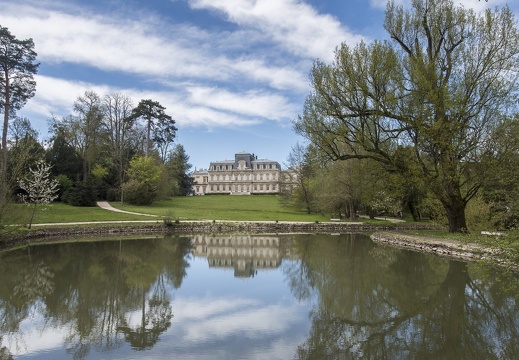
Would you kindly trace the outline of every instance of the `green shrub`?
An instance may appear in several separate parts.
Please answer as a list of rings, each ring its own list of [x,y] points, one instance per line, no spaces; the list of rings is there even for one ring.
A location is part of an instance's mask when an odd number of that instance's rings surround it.
[[[89,181],[81,181],[76,183],[64,192],[62,196],[62,201],[70,205],[77,206],[96,206],[96,201],[95,190],[93,184]]]
[[[148,205],[152,203],[156,198],[158,194],[157,186],[149,183],[142,183],[136,180],[131,180],[123,184],[124,197],[125,201],[133,205]]]

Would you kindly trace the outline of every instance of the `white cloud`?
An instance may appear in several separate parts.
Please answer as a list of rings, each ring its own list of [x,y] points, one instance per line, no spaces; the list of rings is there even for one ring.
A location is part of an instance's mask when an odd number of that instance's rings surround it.
[[[142,99],[151,98],[165,106],[168,112],[177,122],[182,127],[195,127],[199,126],[214,127],[245,126],[258,124],[266,120],[287,120],[298,108],[281,95],[258,91],[248,91],[236,93],[222,88],[201,86],[192,84],[186,86],[186,90],[178,91],[171,90],[155,91],[146,91],[133,88],[120,88],[102,84],[96,84],[36,75],[37,89],[35,97],[29,100],[22,112],[46,118],[53,116],[62,117],[72,113],[73,104],[79,96],[83,95],[85,91],[93,91],[102,96],[116,92],[122,93],[133,99],[135,105]],[[44,128],[44,124],[32,124],[40,130]]]
[[[194,104],[200,104],[215,109],[255,117],[260,117],[270,119],[278,119],[290,117],[297,110],[292,104],[288,103],[286,98],[276,94],[264,93],[257,91],[249,91],[242,93],[233,93],[223,89],[203,87],[191,87],[186,90],[190,93],[190,101]]]
[[[295,88],[301,90],[304,83],[304,71],[283,66],[276,66],[274,62],[266,63],[263,59],[257,58],[251,61],[234,52],[221,50],[238,50],[242,47],[248,47],[254,38],[249,31],[230,33],[210,33],[189,24],[168,24],[157,18],[125,18],[113,16],[109,17],[97,14],[85,14],[79,10],[70,13],[25,5],[16,5],[8,4],[3,10],[3,25],[8,27],[19,38],[33,37],[39,61],[81,64],[104,70],[131,73],[158,80],[170,78],[180,78],[201,79],[215,81],[230,81],[238,78],[247,79],[281,89]]]
[[[318,58],[328,61],[333,59],[335,47],[342,42],[354,44],[360,41],[363,37],[352,33],[343,27],[339,21],[333,16],[319,13],[312,7],[299,0],[236,0],[232,1],[224,0],[190,0],[191,6],[196,9],[210,9],[223,12],[229,20],[242,26],[255,28],[263,32],[287,49],[295,54],[313,59]]]

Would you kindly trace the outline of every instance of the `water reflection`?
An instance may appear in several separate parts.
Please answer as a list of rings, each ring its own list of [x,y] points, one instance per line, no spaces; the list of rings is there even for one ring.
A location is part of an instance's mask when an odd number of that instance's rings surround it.
[[[492,269],[485,277],[481,268],[424,254],[410,252],[374,244],[364,234],[336,235],[294,235],[272,236],[251,235],[183,237],[59,244],[39,246],[0,255],[0,359],[47,354],[47,358],[126,358],[136,351],[142,351],[152,358],[188,358],[350,359],[370,358],[377,359],[412,358],[429,359],[460,358],[511,359],[519,357],[519,315],[516,298],[504,292]],[[37,338],[39,349],[31,342]]]
[[[233,268],[235,277],[253,277],[257,273],[258,269],[273,269],[278,268],[281,264],[283,256],[283,250],[280,246],[280,238],[277,236],[255,236],[247,235],[225,236],[217,236],[199,235],[193,237],[193,253],[197,256],[202,256],[207,258],[210,267]]]
[[[0,333],[9,334],[16,349],[30,347],[25,338],[27,320],[37,319],[32,324],[37,327],[30,332],[43,331],[50,326],[57,329],[66,328],[67,335],[64,340],[66,350],[75,359],[85,359],[94,347],[96,351],[109,352],[121,347],[125,341],[138,350],[151,348],[171,325],[172,310],[166,286],[180,287],[188,266],[187,257],[190,250],[190,238],[180,238],[173,241],[166,239],[149,239],[145,241],[117,241],[86,243],[74,243],[44,246],[37,246],[2,257],[0,263],[0,273],[4,274],[0,287]]]
[[[519,322],[517,299],[501,292],[496,281],[473,277],[465,263],[440,259],[436,257],[376,245],[362,246],[353,239],[331,239],[326,236],[298,238],[295,246],[302,261],[286,271],[295,295],[303,298],[314,292],[319,294],[319,302],[310,315],[312,326],[309,336],[297,349],[297,359],[322,359],[355,358],[384,359],[407,358],[432,359],[514,359],[519,357]]]

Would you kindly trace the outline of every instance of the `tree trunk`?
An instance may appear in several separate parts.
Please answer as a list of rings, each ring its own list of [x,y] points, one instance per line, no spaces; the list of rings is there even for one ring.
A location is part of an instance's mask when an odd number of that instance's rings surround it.
[[[5,90],[4,109],[3,108],[4,114],[3,128],[2,135],[2,161],[1,178],[2,182],[5,182],[7,179],[7,158],[8,152],[7,145],[7,141],[8,125],[10,109],[10,87],[9,76],[7,71],[5,71],[5,87],[4,85]]]
[[[354,221],[356,217],[356,215],[354,203],[353,199],[350,197],[348,202],[349,208],[349,217],[351,221]]]
[[[147,129],[146,148],[146,158],[148,158],[151,145],[151,138],[150,140],[151,132],[151,118],[152,117],[148,116],[147,123]]]
[[[455,200],[451,199],[451,204],[444,204],[444,208],[445,208],[449,226],[449,232],[451,233],[468,232],[467,223],[466,225],[465,209],[466,205],[463,200]]]
[[[28,225],[28,229],[31,229],[34,216],[36,211],[37,203],[34,203],[34,206],[33,206],[30,218],[30,220]]]

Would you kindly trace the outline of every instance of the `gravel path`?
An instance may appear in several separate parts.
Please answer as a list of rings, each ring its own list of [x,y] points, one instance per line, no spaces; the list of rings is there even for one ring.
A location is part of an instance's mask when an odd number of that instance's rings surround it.
[[[106,210],[123,213],[129,214],[146,216],[153,217],[159,217],[156,215],[142,213],[132,212],[117,209],[111,206],[108,202],[104,201],[99,201],[96,205]]]

